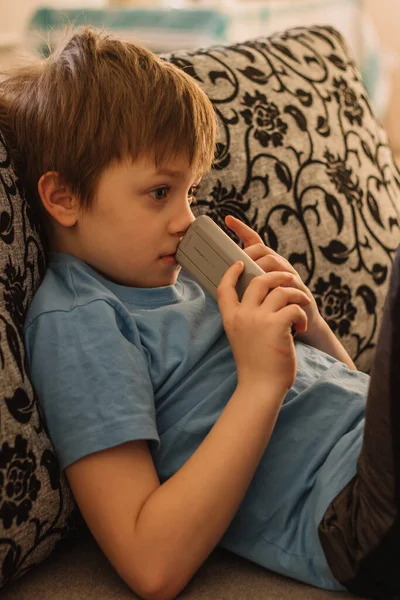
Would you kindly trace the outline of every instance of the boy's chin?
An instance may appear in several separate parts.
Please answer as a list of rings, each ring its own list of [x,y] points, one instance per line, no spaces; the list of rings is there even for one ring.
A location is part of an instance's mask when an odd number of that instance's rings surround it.
[[[160,277],[160,282],[158,286],[159,287],[161,287],[170,285],[174,285],[177,281],[181,268],[178,264],[173,270],[171,269],[169,273],[165,275]]]

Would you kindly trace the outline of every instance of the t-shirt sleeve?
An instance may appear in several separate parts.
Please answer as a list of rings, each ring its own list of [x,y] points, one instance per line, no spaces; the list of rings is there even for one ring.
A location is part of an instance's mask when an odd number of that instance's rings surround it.
[[[156,422],[153,389],[145,357],[139,343],[135,345],[121,328],[120,318],[113,307],[103,300],[97,300],[69,311],[55,311],[42,314],[26,327],[25,337],[30,375],[39,398],[51,439],[63,469],[84,456],[134,440],[147,440],[159,443]]]

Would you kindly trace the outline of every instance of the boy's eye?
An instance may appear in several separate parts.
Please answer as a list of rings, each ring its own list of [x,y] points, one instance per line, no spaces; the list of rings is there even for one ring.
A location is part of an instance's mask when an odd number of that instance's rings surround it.
[[[150,191],[149,193],[156,201],[160,202],[167,199],[170,188],[167,186],[163,186]],[[198,189],[199,185],[194,185],[189,188],[188,194],[188,200],[190,204],[196,204],[196,196]]]
[[[164,186],[151,191],[149,195],[152,195],[155,200],[160,201],[166,199],[169,189],[168,187]]]
[[[199,187],[198,185],[194,185],[189,189],[188,196],[189,202],[192,204],[196,204],[196,197]]]

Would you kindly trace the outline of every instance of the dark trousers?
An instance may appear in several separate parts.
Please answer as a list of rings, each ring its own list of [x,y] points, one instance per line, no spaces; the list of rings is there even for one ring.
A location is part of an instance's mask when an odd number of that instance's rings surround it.
[[[353,593],[363,596],[383,599],[400,597],[400,255],[399,250],[394,261],[390,287],[385,306],[382,325],[378,341],[367,402],[365,427],[362,449],[358,460],[357,474],[330,504],[319,526],[319,537],[329,565],[335,577]]]

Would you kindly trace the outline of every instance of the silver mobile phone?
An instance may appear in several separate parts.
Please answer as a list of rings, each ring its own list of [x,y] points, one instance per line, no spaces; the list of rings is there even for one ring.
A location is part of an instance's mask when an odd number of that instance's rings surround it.
[[[255,277],[265,273],[226,233],[207,216],[203,215],[198,217],[189,227],[179,245],[175,257],[178,263],[201,284],[207,292],[216,300],[217,296],[217,288],[223,275],[230,266],[237,261],[243,261],[244,269],[235,287],[240,301],[249,282]]]

